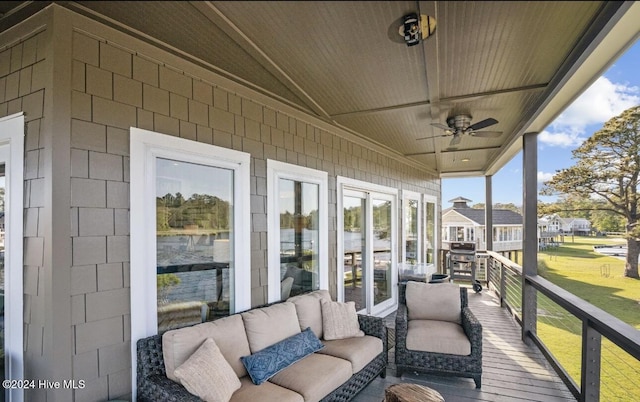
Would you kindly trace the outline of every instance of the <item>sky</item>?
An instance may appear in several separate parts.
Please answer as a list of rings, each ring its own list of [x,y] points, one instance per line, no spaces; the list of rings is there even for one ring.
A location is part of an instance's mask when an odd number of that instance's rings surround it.
[[[543,182],[550,179],[556,171],[575,165],[571,152],[594,133],[603,127],[605,122],[629,108],[640,104],[640,39],[622,55],[621,57],[578,98],[543,131],[538,134],[538,188],[542,187]],[[498,172],[492,178],[492,203],[512,203],[518,206],[522,206],[522,152],[520,152]],[[471,200],[470,205],[485,202],[485,177],[475,177],[473,178],[454,178],[442,180],[442,209],[453,206],[448,200],[461,196]],[[538,200],[545,202],[553,202],[558,198],[538,195]]]

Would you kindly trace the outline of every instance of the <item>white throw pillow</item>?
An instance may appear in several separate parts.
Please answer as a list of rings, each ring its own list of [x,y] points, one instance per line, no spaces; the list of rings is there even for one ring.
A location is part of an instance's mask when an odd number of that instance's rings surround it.
[[[321,303],[324,340],[333,340],[364,336],[364,332],[360,330],[359,323],[355,306],[355,302],[351,301],[344,303],[324,300],[326,299],[321,299]]]
[[[179,380],[182,385],[192,394],[197,396],[207,402],[228,402],[231,398],[234,392],[242,386],[233,369],[225,359],[215,342],[212,338],[207,338],[194,354],[175,370],[174,374]]]

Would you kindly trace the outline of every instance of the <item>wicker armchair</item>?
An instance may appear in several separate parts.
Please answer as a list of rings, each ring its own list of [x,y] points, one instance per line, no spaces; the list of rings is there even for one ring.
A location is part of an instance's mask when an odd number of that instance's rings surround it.
[[[397,377],[401,376],[403,371],[411,371],[472,378],[475,382],[476,388],[481,388],[482,360],[482,326],[468,307],[467,288],[460,286],[460,323],[471,346],[471,354],[463,355],[425,351],[411,350],[407,349],[407,339],[410,323],[407,304],[405,298],[409,296],[404,288],[400,290],[400,301],[396,317],[395,361],[397,369]],[[436,301],[428,306],[436,309],[440,308]],[[445,284],[433,284],[428,286],[445,286]],[[401,287],[407,286],[401,283]]]

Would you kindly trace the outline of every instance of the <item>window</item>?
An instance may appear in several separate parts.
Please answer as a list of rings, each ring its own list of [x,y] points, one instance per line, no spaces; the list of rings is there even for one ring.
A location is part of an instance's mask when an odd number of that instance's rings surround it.
[[[131,128],[131,291],[132,346],[137,339],[174,328],[213,319],[250,308],[249,154],[143,130]]]
[[[328,202],[327,198],[328,186],[327,173],[281,162],[267,160],[267,177],[268,197],[267,201],[268,219],[268,243],[269,261],[268,266],[269,284],[268,288],[269,302],[277,301],[292,296],[319,289],[328,289],[328,219],[327,214]]]
[[[23,189],[24,177],[23,173],[24,137],[24,116],[20,113],[12,116],[0,118],[0,176],[2,224],[2,233],[3,249],[0,255],[0,300],[2,304],[0,308],[0,315],[2,319],[0,325],[0,347],[2,351],[2,379],[23,380],[23,328],[24,324],[23,315],[23,205]],[[18,388],[3,390],[2,397],[8,396],[10,400],[23,401],[23,390]]]

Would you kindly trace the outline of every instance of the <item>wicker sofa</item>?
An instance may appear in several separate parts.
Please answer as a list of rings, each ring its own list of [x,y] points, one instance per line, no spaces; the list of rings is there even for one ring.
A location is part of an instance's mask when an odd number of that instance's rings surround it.
[[[377,376],[385,376],[387,364],[387,330],[381,318],[357,315],[358,325],[364,336],[326,341],[323,336],[328,337],[321,318],[318,322],[323,300],[331,300],[328,292],[322,290],[290,298],[286,301],[259,307],[211,322],[204,323],[137,340],[137,400],[142,402],[173,401],[200,401],[200,398],[190,393],[180,382],[170,378],[175,366],[180,364],[176,357],[182,353],[182,360],[206,338],[213,338],[240,381],[240,388],[233,392],[230,402],[260,401],[269,402],[349,401]],[[298,332],[314,332],[321,341],[324,347],[299,361],[295,362],[259,385],[255,384],[240,360],[240,356],[257,354],[267,344],[275,344],[287,334],[285,328],[291,328],[291,323],[282,320],[293,320]],[[294,306],[293,318],[290,306]],[[184,347],[189,342],[191,349]]]
[[[482,326],[468,307],[467,288],[448,283],[436,284],[409,282],[400,285],[400,301],[396,317],[395,361],[397,368],[397,377],[401,376],[403,371],[411,371],[473,378],[477,389],[481,387],[482,365]],[[410,311],[411,307],[422,312],[413,311],[413,318]],[[455,300],[459,292],[459,301]]]

